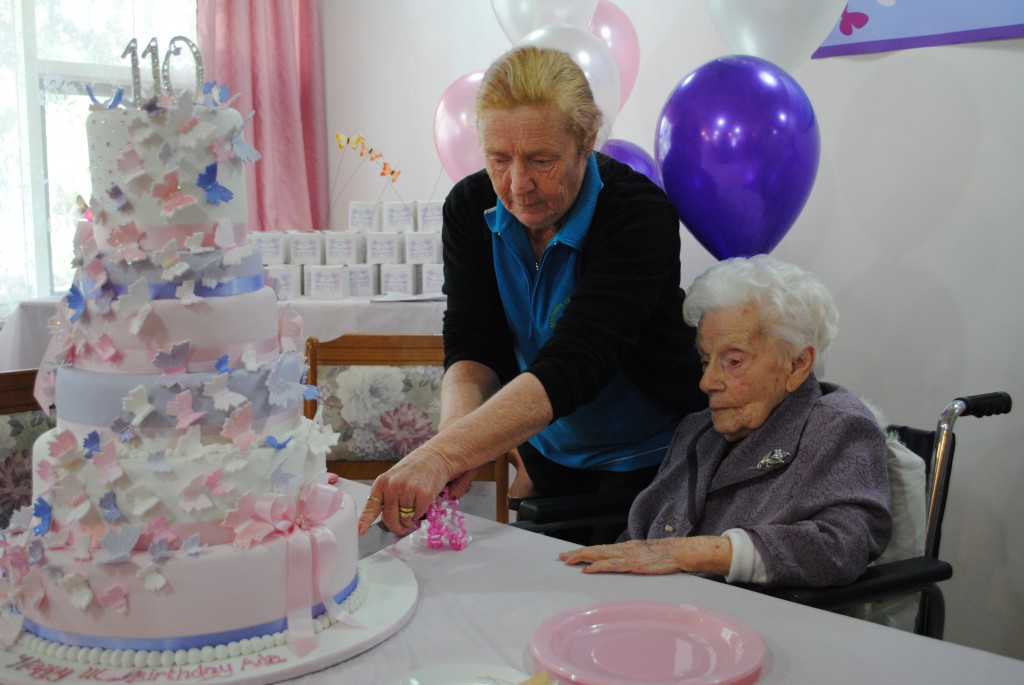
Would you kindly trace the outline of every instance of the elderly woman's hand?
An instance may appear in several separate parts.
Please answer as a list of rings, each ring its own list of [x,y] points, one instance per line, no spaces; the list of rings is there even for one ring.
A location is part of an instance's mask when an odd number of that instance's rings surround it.
[[[667,538],[651,540],[634,540],[616,544],[587,547],[561,553],[558,557],[568,565],[589,564],[583,568],[584,573],[628,573],[654,575],[680,572],[709,573],[723,575],[728,573],[732,556],[731,542],[728,538],[717,536],[697,536],[682,538]]]
[[[425,452],[422,448],[409,454],[386,472],[377,477],[373,484],[358,523],[358,534],[363,536],[379,515],[390,531],[398,535],[405,535],[415,530],[419,519],[425,514],[438,495],[442,492],[449,479],[447,462],[441,457]]]

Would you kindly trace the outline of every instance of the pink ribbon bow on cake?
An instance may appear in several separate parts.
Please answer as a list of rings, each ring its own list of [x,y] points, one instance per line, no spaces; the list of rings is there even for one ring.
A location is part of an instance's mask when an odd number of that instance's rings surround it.
[[[334,535],[324,524],[341,507],[344,492],[333,487],[319,484],[308,488],[295,504],[286,504],[282,495],[270,493],[259,498],[254,505],[254,516],[265,521],[286,538],[287,554],[286,613],[290,643],[298,656],[304,656],[317,646],[310,609],[318,603],[323,603],[326,611],[334,620],[355,627],[363,626],[341,608],[334,599],[330,584],[331,576],[330,571],[337,556],[337,545]]]

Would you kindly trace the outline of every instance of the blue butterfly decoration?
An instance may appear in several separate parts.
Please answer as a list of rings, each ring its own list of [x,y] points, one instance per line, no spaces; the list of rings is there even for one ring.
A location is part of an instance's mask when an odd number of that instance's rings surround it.
[[[117,435],[120,442],[125,443],[130,442],[138,437],[131,423],[122,416],[116,419],[110,426],[113,432]]]
[[[304,385],[305,389],[302,397],[306,400],[319,400],[321,396],[320,391],[318,386],[314,385]]]
[[[67,306],[74,311],[69,320],[73,323],[77,322],[84,312],[86,306],[85,299],[81,291],[73,282],[66,297]]]
[[[283,442],[278,441],[274,436],[268,435],[266,438],[266,444],[276,450],[279,451],[283,450],[291,441],[292,437],[290,437]]]
[[[207,203],[217,206],[222,202],[229,202],[233,197],[233,193],[227,188],[221,185],[217,181],[217,162],[212,162],[206,167],[205,172],[201,172],[198,176],[197,181],[197,185],[201,188],[206,191],[205,198]]]
[[[216,368],[219,373],[223,374],[227,373],[228,375],[234,371],[230,367],[230,362],[227,353],[217,360],[216,364]]]
[[[105,103],[100,103],[98,99],[95,96],[90,84],[86,84],[87,93],[94,104],[105,106],[108,109],[116,109],[122,102],[124,94],[124,89],[119,87],[116,90],[113,98]]]
[[[230,97],[230,92],[228,87],[225,83],[218,86],[217,81],[205,82],[203,86],[204,101],[204,105],[211,107],[216,107],[228,101]],[[216,88],[216,93],[213,92]]]
[[[157,117],[163,115],[167,111],[165,107],[160,106],[158,100],[158,96],[155,95],[147,101],[140,107],[149,114],[150,117]]]
[[[40,519],[40,523],[33,528],[33,532],[38,536],[42,536],[49,532],[52,522],[52,509],[49,503],[42,498],[38,498],[33,509],[33,514]]]
[[[112,183],[107,192],[109,196],[115,203],[115,209],[122,212],[128,204],[128,199],[121,188],[116,183]]]
[[[108,491],[99,499],[99,505],[103,511],[102,516],[105,522],[112,523],[122,519],[123,515],[117,506],[116,501],[116,495],[114,491]]]
[[[86,451],[85,457],[87,460],[91,459],[94,454],[101,449],[99,433],[93,429],[83,440],[83,446]]]

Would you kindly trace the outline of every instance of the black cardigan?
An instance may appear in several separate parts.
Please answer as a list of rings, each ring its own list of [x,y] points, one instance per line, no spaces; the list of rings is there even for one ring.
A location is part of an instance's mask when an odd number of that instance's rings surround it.
[[[621,368],[645,395],[681,416],[706,406],[706,399],[697,386],[701,373],[693,329],[683,322],[681,308],[679,219],[667,196],[646,177],[608,157],[598,154],[598,166],[603,185],[581,255],[578,289],[558,322],[552,338],[540,351],[527,370],[541,380],[558,419],[591,401]],[[444,203],[442,236],[445,280],[444,291],[448,297],[443,327],[447,367],[459,360],[473,360],[492,368],[504,384],[519,373],[513,352],[513,338],[504,316],[493,264],[492,235],[483,218],[484,211],[495,206],[498,200],[485,171],[470,175],[455,185]]]

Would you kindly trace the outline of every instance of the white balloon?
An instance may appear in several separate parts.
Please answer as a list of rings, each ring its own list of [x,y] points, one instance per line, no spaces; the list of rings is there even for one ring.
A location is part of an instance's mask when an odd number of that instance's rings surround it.
[[[552,24],[533,31],[520,41],[519,45],[555,49],[567,53],[581,69],[587,78],[596,104],[603,114],[603,124],[598,135],[597,148],[609,138],[614,120],[619,110],[620,98],[620,80],[614,56],[602,40],[584,28],[565,24]]]
[[[492,7],[501,27],[511,42],[515,44],[532,31],[550,24],[568,24],[586,28],[592,20],[599,0],[491,0]]]
[[[706,0],[708,10],[717,29],[733,53],[751,55],[768,60],[789,73],[802,64],[824,41],[841,16],[848,0]]]

